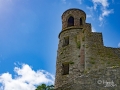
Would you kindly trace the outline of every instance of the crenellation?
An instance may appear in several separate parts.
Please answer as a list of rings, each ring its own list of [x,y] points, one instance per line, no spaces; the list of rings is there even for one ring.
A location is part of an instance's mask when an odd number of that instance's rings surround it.
[[[91,28],[91,24],[90,23],[86,23],[84,29],[85,27],[87,34],[89,31],[90,33],[92,29]]]

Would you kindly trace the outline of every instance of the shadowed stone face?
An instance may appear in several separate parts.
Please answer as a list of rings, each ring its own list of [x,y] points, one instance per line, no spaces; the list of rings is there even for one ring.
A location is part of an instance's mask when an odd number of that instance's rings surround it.
[[[63,46],[62,44],[63,47],[69,45],[69,36],[65,37],[64,36],[63,42]]]
[[[66,75],[69,74],[69,63],[63,63],[62,66],[62,75]]]

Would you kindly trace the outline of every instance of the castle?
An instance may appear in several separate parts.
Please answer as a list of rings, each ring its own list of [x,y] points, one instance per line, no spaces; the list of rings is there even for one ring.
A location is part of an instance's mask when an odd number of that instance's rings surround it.
[[[73,9],[69,9],[64,12],[62,16],[62,30],[59,35],[59,42],[57,54],[56,68],[55,85],[55,90],[120,90],[120,67],[119,69],[120,63],[120,48],[116,48],[108,47],[104,46],[103,42],[102,33],[96,32],[92,32],[91,29],[91,25],[90,23],[86,23],[86,13],[82,10],[74,8]]]

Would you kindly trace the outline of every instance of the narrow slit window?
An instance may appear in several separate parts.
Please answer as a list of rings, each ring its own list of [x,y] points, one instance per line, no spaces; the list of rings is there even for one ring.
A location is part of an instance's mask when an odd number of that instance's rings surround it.
[[[63,43],[63,47],[69,45],[69,37],[67,36],[68,37],[64,37]]]
[[[82,18],[80,18],[80,25],[83,25]]]
[[[68,20],[68,26],[67,24],[68,27],[73,26],[74,26],[74,19],[71,15]]]
[[[66,75],[69,74],[69,63],[63,63],[62,66],[62,75]]]

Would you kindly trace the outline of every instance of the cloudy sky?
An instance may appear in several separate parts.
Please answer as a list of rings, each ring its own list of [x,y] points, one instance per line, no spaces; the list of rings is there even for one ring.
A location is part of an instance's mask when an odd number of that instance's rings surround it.
[[[120,1],[118,0],[0,0],[0,90],[34,90],[36,86],[42,83],[50,84],[54,84],[55,69],[56,57],[57,53],[58,41],[58,34],[60,33],[62,24],[61,21],[61,16],[64,11],[70,8],[78,8],[83,10],[86,12],[87,18],[86,22],[92,24],[92,31],[95,32],[102,32],[103,34],[104,45],[110,47],[120,47],[120,17],[119,19],[120,13],[119,11],[120,7]]]

